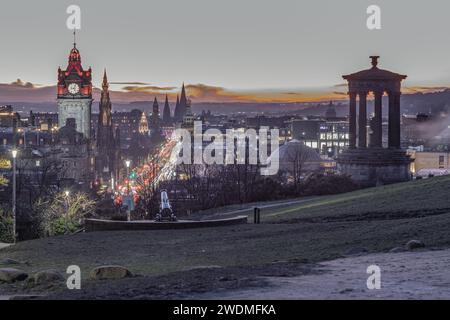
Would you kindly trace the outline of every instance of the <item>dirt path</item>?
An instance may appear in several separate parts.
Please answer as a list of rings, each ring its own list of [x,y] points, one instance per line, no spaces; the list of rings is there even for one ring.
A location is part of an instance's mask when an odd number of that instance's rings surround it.
[[[318,270],[320,273],[294,277],[268,277],[264,278],[269,285],[262,288],[256,288],[190,296],[188,299],[450,299],[450,249],[445,250],[377,254],[339,259],[319,264]],[[381,269],[381,290],[368,290],[366,283],[369,276],[366,272],[368,265],[378,265]]]

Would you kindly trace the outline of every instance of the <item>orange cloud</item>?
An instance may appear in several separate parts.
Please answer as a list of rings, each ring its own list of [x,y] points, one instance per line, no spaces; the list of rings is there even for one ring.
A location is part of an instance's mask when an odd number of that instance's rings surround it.
[[[127,86],[122,88],[123,91],[132,92],[146,92],[151,93],[154,91],[170,91],[176,89],[176,87],[169,87],[149,86],[142,86],[137,85],[133,86]]]
[[[299,89],[243,90],[234,90],[228,89],[218,86],[213,86],[199,83],[201,84],[190,84],[186,85],[186,91],[188,96],[194,103],[199,102],[208,102],[229,103],[233,102],[270,103],[320,102],[331,100],[347,100],[346,84],[339,84],[328,88],[306,89]],[[150,85],[139,82],[111,82],[111,84],[130,84],[117,90],[110,89],[111,98],[114,103],[128,103],[134,101],[151,101],[156,97],[159,101],[163,101],[167,93],[169,100],[173,102],[180,93],[181,88],[173,86],[162,86]],[[56,94],[56,86],[44,86],[38,85],[18,79],[12,83],[0,84],[0,103],[17,102],[54,102]],[[450,88],[443,86],[417,86],[415,87],[404,87],[402,91],[406,94],[422,92],[423,93],[443,91]],[[100,88],[94,88],[94,98],[97,102],[100,97]]]

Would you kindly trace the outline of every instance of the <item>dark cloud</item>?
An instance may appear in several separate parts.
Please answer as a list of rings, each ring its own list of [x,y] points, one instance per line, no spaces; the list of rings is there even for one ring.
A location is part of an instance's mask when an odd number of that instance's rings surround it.
[[[169,87],[149,86],[138,86],[134,85],[136,86],[126,86],[122,88],[123,91],[132,92],[146,92],[151,93],[154,91],[171,91],[177,88],[175,87]]]
[[[285,92],[281,94],[290,95],[297,95],[295,96],[299,95],[302,95],[302,93],[296,92]]]
[[[12,86],[20,87],[31,88],[35,88],[35,85],[29,82],[24,82],[20,79],[17,79],[17,80],[9,84]]]
[[[344,92],[333,91],[333,94],[339,96],[347,96],[348,94]]]
[[[134,86],[132,85],[139,86],[144,86],[151,85],[150,83],[138,82],[110,82],[110,84],[117,85],[127,85]]]

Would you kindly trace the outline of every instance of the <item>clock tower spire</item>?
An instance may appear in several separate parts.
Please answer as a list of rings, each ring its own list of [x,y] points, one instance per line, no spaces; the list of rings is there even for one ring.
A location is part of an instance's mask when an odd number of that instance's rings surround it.
[[[74,40],[73,47],[69,54],[68,65],[66,70],[58,69],[57,99],[58,109],[59,128],[65,126],[67,119],[71,118],[75,119],[76,129],[78,132],[83,133],[84,137],[90,139],[91,135],[91,119],[92,91],[92,69],[84,70],[81,61],[81,56],[76,44],[76,34],[74,30]]]

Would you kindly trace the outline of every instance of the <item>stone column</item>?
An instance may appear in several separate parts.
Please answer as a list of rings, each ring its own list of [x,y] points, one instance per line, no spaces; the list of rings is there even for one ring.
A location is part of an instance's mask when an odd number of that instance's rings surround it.
[[[356,148],[356,99],[357,95],[354,91],[349,93],[350,98],[349,111],[349,147],[353,149],[354,148]]]
[[[389,120],[388,131],[389,135],[388,138],[388,142],[389,148],[393,148],[398,149],[400,148],[400,92],[389,92]]]
[[[374,114],[374,129],[373,136],[374,142],[373,140],[372,146],[377,148],[377,147],[381,148],[382,146],[382,100],[383,92],[381,91],[375,91],[374,93],[375,97]]]
[[[367,99],[367,92],[360,92],[358,93],[359,97],[359,119],[358,124],[359,128],[358,133],[358,147],[361,148],[366,148],[367,146],[367,113],[366,109]]]

